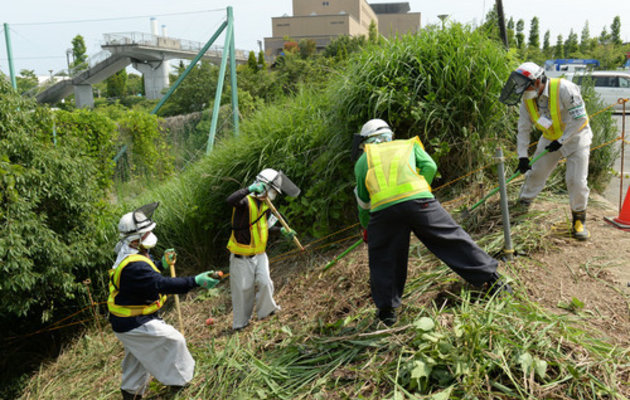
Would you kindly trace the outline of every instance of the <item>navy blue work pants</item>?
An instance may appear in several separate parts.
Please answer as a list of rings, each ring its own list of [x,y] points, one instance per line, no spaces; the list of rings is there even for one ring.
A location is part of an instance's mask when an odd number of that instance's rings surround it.
[[[397,204],[371,214],[368,229],[368,242],[370,281],[373,300],[378,308],[395,308],[400,306],[406,280],[410,237],[412,231],[427,248],[455,272],[472,285],[479,286],[491,279],[497,268],[498,262],[480,248],[464,230],[453,219],[436,199],[416,199]]]

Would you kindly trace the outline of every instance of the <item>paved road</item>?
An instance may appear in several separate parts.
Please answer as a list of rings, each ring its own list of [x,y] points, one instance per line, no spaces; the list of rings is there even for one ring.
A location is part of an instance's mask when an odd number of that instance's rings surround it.
[[[621,180],[620,177],[613,177],[603,195],[603,196],[618,208],[620,204],[620,184]],[[630,145],[626,142],[624,152],[624,163],[623,167],[624,171],[623,186],[621,199],[622,205],[630,185]],[[627,142],[630,142],[630,115],[626,115],[625,126],[625,137]],[[622,123],[622,118],[621,114],[615,114],[613,117],[616,121],[619,133],[621,133]],[[613,167],[616,172],[621,172],[621,157],[618,158]],[[616,145],[619,147],[621,143],[617,140]]]

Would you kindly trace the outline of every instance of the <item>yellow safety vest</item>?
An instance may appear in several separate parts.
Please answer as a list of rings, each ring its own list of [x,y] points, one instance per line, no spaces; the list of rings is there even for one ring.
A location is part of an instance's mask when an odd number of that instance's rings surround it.
[[[559,139],[562,135],[566,125],[562,121],[561,117],[559,91],[560,85],[560,78],[549,79],[549,104],[552,126],[548,128],[546,128],[539,124],[540,114],[537,106],[536,99],[531,99],[525,100],[525,104],[530,117],[538,129],[542,132],[544,137],[552,141]]]
[[[412,139],[392,141],[378,144],[365,144],[365,151],[367,155],[368,170],[365,180],[366,187],[370,195],[371,209],[422,192],[432,190],[424,177],[417,172],[413,148],[416,143],[424,148],[418,137]]]
[[[248,195],[249,223],[250,243],[246,244],[240,243],[236,240],[233,228],[227,247],[231,253],[242,255],[251,255],[260,254],[265,252],[268,238],[268,229],[266,213],[268,209],[266,202],[261,202],[260,206],[257,206],[255,197]],[[232,219],[232,224],[234,224],[234,218],[235,210],[233,210]]]
[[[116,268],[109,271],[110,278],[109,281],[109,295],[107,303],[110,314],[120,317],[134,317],[140,315],[148,315],[156,312],[163,306],[167,299],[167,295],[160,295],[158,299],[150,304],[138,305],[122,305],[116,304],[116,296],[118,295],[120,286],[120,279],[122,271],[129,263],[141,261],[150,265],[158,274],[160,271],[148,257],[138,254],[134,254],[126,257]]]

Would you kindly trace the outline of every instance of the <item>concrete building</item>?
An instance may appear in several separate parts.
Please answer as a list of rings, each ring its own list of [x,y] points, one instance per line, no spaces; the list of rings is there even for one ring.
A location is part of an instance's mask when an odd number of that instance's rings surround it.
[[[374,21],[380,34],[386,37],[390,37],[400,34],[419,31],[421,24],[421,12],[410,12],[409,2],[391,3],[380,3],[368,4],[366,0],[292,0],[293,16],[272,17],[272,37],[265,38],[265,56],[271,60],[281,54],[285,42],[289,39],[298,42],[303,39],[310,39],[315,41],[317,50],[323,50],[334,38],[342,35],[355,36],[363,35],[368,36],[370,23]]]

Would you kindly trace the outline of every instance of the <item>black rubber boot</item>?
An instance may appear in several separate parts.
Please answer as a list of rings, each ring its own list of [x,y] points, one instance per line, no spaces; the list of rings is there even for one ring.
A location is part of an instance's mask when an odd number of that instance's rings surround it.
[[[513,291],[511,287],[499,274],[495,272],[492,276],[490,280],[486,282],[485,286],[487,291],[488,296],[493,296],[496,294],[500,295],[503,294],[513,294]]]
[[[572,210],[573,221],[571,233],[573,237],[580,241],[584,241],[590,238],[590,234],[586,228],[585,220],[586,218],[586,210],[577,212]]]
[[[377,315],[378,319],[384,323],[387,327],[394,325],[397,319],[396,317],[396,313],[394,309],[389,307],[385,307],[387,308],[382,308],[378,310]]]
[[[122,399],[125,400],[138,400],[142,399],[142,395],[136,395],[128,392],[122,389],[121,388]]]

